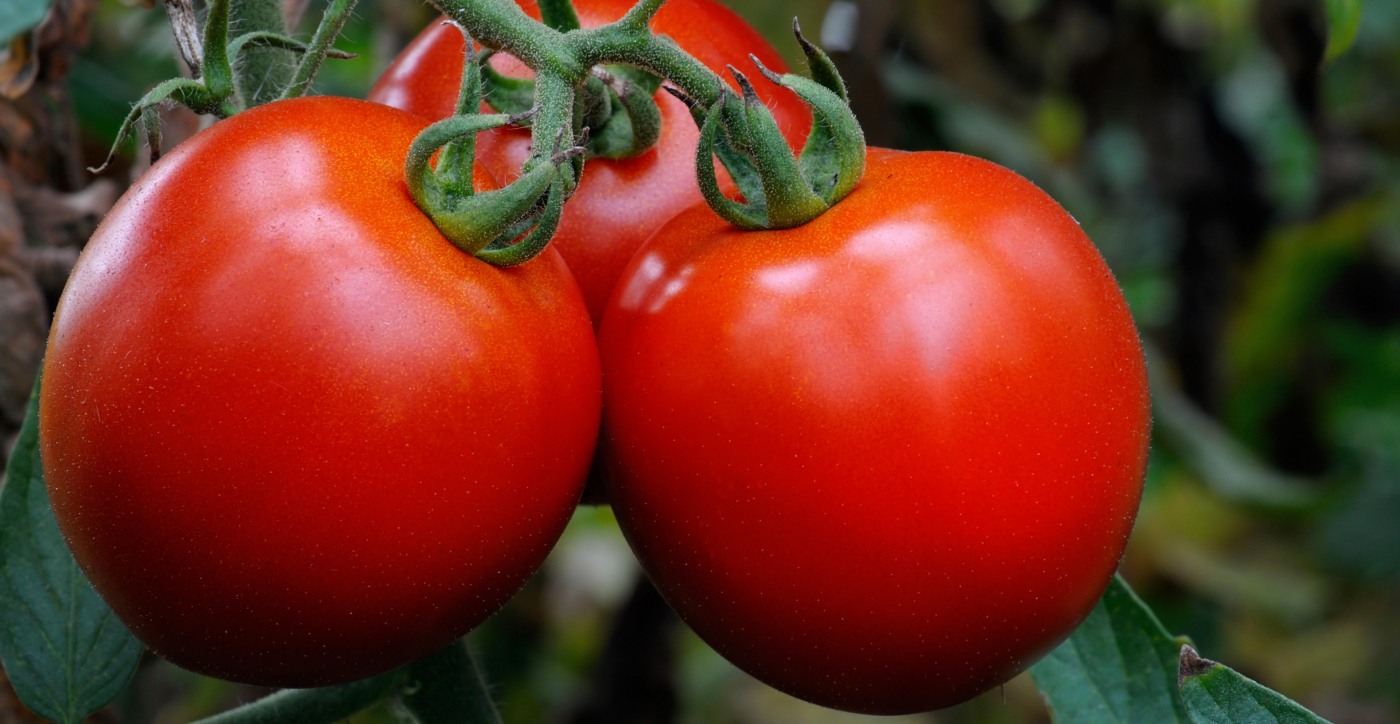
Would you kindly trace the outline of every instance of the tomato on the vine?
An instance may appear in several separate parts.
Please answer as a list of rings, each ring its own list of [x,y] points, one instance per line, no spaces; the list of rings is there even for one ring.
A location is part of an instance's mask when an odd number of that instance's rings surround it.
[[[497,269],[451,246],[410,199],[403,176],[404,155],[425,119],[379,105],[331,97],[272,103],[234,116],[187,140],[155,165],[110,213],[88,245],[61,300],[50,339],[41,402],[41,450],[55,515],[77,561],[113,610],[152,650],[189,669],[226,679],[278,686],[316,686],[374,675],[431,652],[484,620],[517,591],[555,543],[576,504],[596,439],[601,383],[593,332],[582,298],[559,255],[550,252],[517,268]]]
[[[602,322],[599,340],[605,374],[604,457],[612,467],[611,499],[624,532],[661,593],[700,636],[736,665],[783,691],[826,706],[877,713],[913,712],[954,704],[1009,679],[1068,636],[1102,595],[1122,555],[1139,504],[1149,433],[1148,396],[1142,348],[1125,303],[1105,263],[1075,221],[1035,185],[999,166],[959,154],[872,151],[862,185],[818,219],[795,229],[754,233],[734,230],[703,206],[683,212],[657,232],[626,270]]]
[[[661,223],[702,200],[695,181],[694,156],[699,133],[686,105],[662,90],[654,95],[664,122],[660,139],[652,149],[629,159],[589,159],[578,189],[566,206],[554,243],[577,279],[596,324],[618,278],[630,257]],[[368,95],[369,99],[436,119],[453,115],[460,80],[464,47],[460,31],[437,22],[422,32],[393,62]],[[727,64],[751,70],[748,54],[753,53],[769,68],[785,73],[786,65],[780,56],[757,32],[732,11],[714,0],[671,0],[656,14],[651,27],[656,34],[670,36],[681,48],[721,76],[728,77]],[[530,134],[524,129],[503,129],[479,135],[477,151],[481,163],[503,183],[515,179],[530,151]],[[782,89],[758,88],[793,148],[800,147],[809,123],[810,111],[796,96]],[[579,0],[574,4],[582,27],[593,27],[617,20],[634,4],[633,0]],[[529,72],[517,63],[500,63],[502,71],[523,76]],[[534,19],[541,16],[533,0],[516,0]]]

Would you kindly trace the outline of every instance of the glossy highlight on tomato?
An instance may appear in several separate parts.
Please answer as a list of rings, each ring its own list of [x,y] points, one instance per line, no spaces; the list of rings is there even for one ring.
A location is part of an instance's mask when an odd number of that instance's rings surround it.
[[[405,153],[426,120],[383,106],[345,99],[313,98],[268,104],[218,123],[168,153],[124,196],[89,243],[59,305],[48,350],[40,410],[43,468],[59,525],[78,563],[113,610],[153,651],[188,669],[227,679],[272,686],[320,686],[377,674],[428,654],[483,621],[516,592],[550,551],[576,504],[596,439],[601,382],[592,328],[579,292],[558,255],[551,252],[515,269],[497,269],[454,248],[411,201],[402,176]]]
[[[660,225],[684,209],[703,202],[695,180],[694,158],[699,132],[685,105],[662,90],[654,96],[663,117],[662,135],[656,146],[641,155],[626,159],[589,159],[579,187],[566,206],[554,244],[570,266],[597,323],[619,275],[635,251]],[[463,42],[458,29],[436,22],[427,28],[399,55],[369,93],[369,99],[436,119],[452,115],[461,77]],[[669,0],[651,23],[655,34],[670,36],[681,48],[724,78],[730,78],[726,65],[731,64],[754,76],[750,52],[775,72],[786,72],[786,63],[767,41],[732,11],[714,0]],[[503,129],[478,136],[478,158],[503,184],[515,179],[530,151],[530,135],[526,129]],[[794,94],[759,81],[759,91],[793,148],[800,148],[810,122],[810,112]],[[576,0],[575,5],[582,27],[593,27],[620,19],[633,4],[633,0]],[[503,72],[527,76],[528,70],[509,57],[497,56],[493,61]],[[531,0],[516,0],[533,18],[540,18],[537,4]]]
[[[1143,352],[1126,304],[1103,260],[1073,218],[1034,185],[1000,166],[962,155],[871,150],[864,182],[820,219],[796,229],[753,233],[734,230],[704,207],[686,211],[661,228],[630,264],[605,315],[599,339],[605,374],[604,436],[618,521],[651,579],[684,620],[719,653],[764,682],[803,699],[830,707],[884,714],[930,710],[963,701],[1016,675],[1069,635],[1102,595],[1123,553],[1140,498],[1149,434],[1149,406]]]

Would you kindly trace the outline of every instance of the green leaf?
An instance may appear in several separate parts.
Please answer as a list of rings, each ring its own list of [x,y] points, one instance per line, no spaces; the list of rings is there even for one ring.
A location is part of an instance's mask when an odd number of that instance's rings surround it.
[[[1105,595],[1073,636],[1029,670],[1057,722],[1189,722],[1176,694],[1178,654],[1183,641],[1170,635],[1152,613],[1121,578],[1115,577]]]
[[[1191,722],[1198,724],[1218,724],[1267,722],[1271,724],[1326,724],[1326,721],[1286,697],[1243,676],[1226,666],[1202,658],[1189,646],[1182,646],[1180,658],[1180,693]]]
[[[1226,499],[1283,510],[1304,508],[1317,500],[1315,486],[1305,479],[1271,469],[1225,429],[1222,425],[1195,406],[1177,387],[1166,372],[1168,360],[1149,342],[1145,347],[1147,353],[1155,435],[1193,470],[1214,493]]]
[[[1326,7],[1328,27],[1328,36],[1324,62],[1331,62],[1347,52],[1355,41],[1360,24],[1363,0],[1326,0]]]
[[[51,4],[51,0],[5,0],[0,6],[0,44],[6,44],[11,40],[37,26],[44,18]]]
[[[1369,240],[1393,202],[1388,194],[1372,193],[1338,206],[1321,216],[1274,229],[1265,240],[1265,246],[1241,287],[1242,294],[1228,327],[1224,352],[1224,371],[1232,391],[1223,411],[1227,427],[1245,444],[1255,449],[1264,449],[1270,441],[1267,425],[1268,416],[1277,414],[1298,379],[1305,377],[1308,352],[1318,346],[1317,329],[1327,307],[1327,296],[1346,267],[1364,260]]]
[[[38,444],[38,381],[0,492],[0,601],[0,658],[19,698],[39,715],[57,722],[76,722],[112,701],[132,677],[144,649],[94,591],[77,566],[60,535],[45,488]]]

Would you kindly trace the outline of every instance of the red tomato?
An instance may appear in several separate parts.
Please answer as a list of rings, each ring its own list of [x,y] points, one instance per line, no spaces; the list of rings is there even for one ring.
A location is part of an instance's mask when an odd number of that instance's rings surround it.
[[[318,686],[381,673],[434,650],[481,622],[514,594],[550,550],[574,509],[596,438],[601,382],[592,330],[581,298],[561,259],[553,252],[515,269],[496,269],[453,248],[411,201],[401,174],[407,147],[427,121],[383,106],[333,97],[273,103],[216,124],[166,155],[117,205],[90,242],[61,299],[49,346],[41,402],[41,451],[55,514],[77,561],[120,618],[155,652],[189,669],[227,679],[276,686]]]
[[[825,706],[875,713],[913,712],[951,705],[1005,681],[1062,641],[1093,608],[1119,563],[1139,502],[1147,452],[1149,412],[1143,352],[1126,304],[1101,257],[1073,219],[1032,183],[995,164],[956,154],[873,151],[862,185],[818,220],[790,231],[736,231],[703,207],[684,212],[659,230],[628,267],[604,318],[600,340],[605,375],[604,436],[618,521],[651,578],[675,609],[714,648],[741,668],[783,691]]]
[[[684,104],[660,90],[655,97],[663,116],[663,132],[657,145],[648,152],[626,160],[594,159],[587,161],[581,185],[566,206],[554,243],[576,277],[595,321],[599,320],[616,281],[631,255],[660,225],[682,210],[702,202],[695,180],[694,158],[699,133]],[[438,119],[454,113],[464,49],[459,30],[435,22],[404,50],[370,92],[369,99]],[[786,65],[776,51],[736,14],[714,0],[670,0],[655,16],[652,26],[655,33],[672,37],[681,48],[727,79],[726,64],[732,64],[755,77],[747,54],[754,53],[771,69],[786,73]],[[515,179],[530,150],[528,130],[517,129],[481,134],[477,149],[480,162],[503,182]],[[761,86],[760,91],[795,149],[805,137],[811,113],[791,92]],[[575,3],[582,26],[591,27],[620,19],[635,0],[579,0]],[[539,18],[538,6],[531,0],[516,0],[532,17]],[[505,70],[523,75],[527,70],[516,64]]]

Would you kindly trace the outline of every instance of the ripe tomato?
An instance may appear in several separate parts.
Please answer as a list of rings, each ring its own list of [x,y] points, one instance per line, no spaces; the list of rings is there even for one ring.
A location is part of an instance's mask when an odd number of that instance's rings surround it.
[[[62,297],[49,344],[41,403],[41,451],[55,514],[75,557],[115,613],[154,651],[191,670],[228,679],[277,686],[318,686],[377,674],[432,651],[481,622],[514,594],[550,550],[575,506],[596,438],[601,381],[592,329],[581,298],[560,257],[551,253],[515,269],[496,269],[453,248],[411,201],[401,174],[407,148],[426,120],[361,100],[314,98],[270,104],[216,124],[168,154],[118,203],[90,242]]]
[[[662,90],[654,96],[663,116],[661,140],[650,151],[625,160],[589,159],[579,188],[566,206],[554,243],[577,279],[596,324],[626,262],[657,227],[682,210],[703,201],[695,181],[694,158],[699,133],[685,105]],[[408,46],[371,90],[369,99],[437,119],[453,114],[461,75],[463,44],[459,30],[435,22]],[[750,52],[777,72],[786,72],[786,63],[764,39],[732,11],[713,0],[670,0],[657,14],[651,26],[657,34],[670,36],[681,48],[727,79],[726,63],[751,70]],[[529,130],[507,129],[478,136],[478,159],[503,183],[515,179],[530,150]],[[801,148],[811,113],[796,96],[782,89],[759,88],[793,147]],[[575,0],[582,27],[593,27],[620,19],[635,0]],[[540,18],[534,0],[516,0],[533,17]],[[501,67],[502,71],[524,76],[529,71],[516,63]]]
[[[863,184],[824,216],[795,230],[753,233],[734,230],[705,208],[688,209],[663,227],[628,266],[602,323],[605,458],[613,468],[612,501],[625,534],[659,590],[699,635],[738,666],[783,691],[826,706],[876,713],[912,712],[951,705],[1007,680],[1064,639],[1090,611],[1115,571],[1136,514],[1146,460],[1150,416],[1143,353],[1125,302],[1104,262],[1073,219],[1032,183],[995,164],[955,154],[872,151]]]

